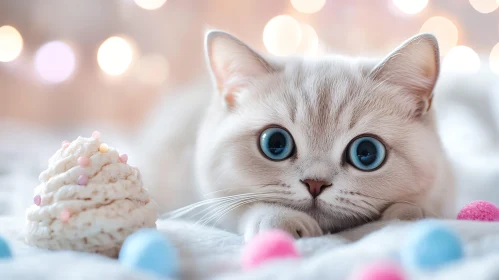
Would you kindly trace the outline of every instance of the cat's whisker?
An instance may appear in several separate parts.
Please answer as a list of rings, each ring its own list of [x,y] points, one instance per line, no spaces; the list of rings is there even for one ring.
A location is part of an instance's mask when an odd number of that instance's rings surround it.
[[[198,223],[200,222],[204,225],[210,222],[214,219],[218,217],[216,224],[221,218],[234,209],[246,204],[259,201],[265,200],[269,199],[266,197],[256,197],[252,198],[249,198],[234,202],[229,203],[220,207],[213,213],[207,218],[199,220]]]
[[[370,209],[364,206],[357,204],[352,201],[350,201],[351,205],[361,209],[368,213],[372,213],[376,215],[380,215],[380,211],[378,209],[374,208],[375,209]]]
[[[197,218],[196,224],[199,224],[204,225],[210,220],[212,216],[221,211],[231,205],[238,203],[243,200],[237,200],[237,201],[224,202],[216,205],[217,206],[210,209],[202,216],[198,219]],[[243,201],[246,200],[245,198]]]
[[[241,198],[248,197],[254,195],[267,194],[265,193],[247,193],[243,194],[240,194],[236,195],[213,198],[205,200],[200,201],[186,206],[164,214],[160,218],[177,217],[181,216],[184,214],[192,211],[199,208],[210,204],[219,202],[223,201],[236,200]]]
[[[235,209],[240,207],[244,205],[260,201],[264,200],[261,198],[252,198],[254,199],[249,199],[245,201],[241,201],[241,202],[231,206],[224,210],[217,213],[214,218],[216,218],[217,215],[218,217],[218,218],[214,223],[214,225],[218,224],[219,221],[227,214],[231,211],[235,210]],[[272,200],[272,199],[265,198],[266,202],[275,202],[279,200],[277,199]]]
[[[336,213],[340,213],[345,219],[350,219],[355,218],[364,220],[366,222],[372,221],[374,216],[379,216],[379,211],[370,211],[369,209],[362,207],[356,204],[351,202],[347,203],[343,200],[339,200],[334,204],[324,203],[322,204],[330,210]]]
[[[169,218],[171,219],[180,217],[204,206],[215,204],[218,204],[222,202],[236,202],[245,198],[262,197],[276,193],[272,192],[263,192],[261,193],[247,193],[209,199],[198,202],[178,209],[171,212],[166,213],[160,217],[163,218]]]
[[[216,198],[205,200],[192,204],[186,206],[164,214],[160,217],[163,218],[172,218],[181,216],[186,213],[190,212],[201,207],[214,203],[216,203],[222,201],[230,200],[232,198],[221,197],[223,198]]]
[[[203,220],[200,220],[196,223],[200,223],[203,225],[205,225],[209,223],[215,219],[217,219],[214,225],[216,225],[221,218],[234,209],[246,204],[262,200],[260,199],[245,199],[247,200],[243,200],[230,204],[232,205],[225,205],[212,214],[208,217]]]
[[[207,219],[207,216],[211,216],[215,215],[219,212],[224,211],[224,209],[226,209],[232,207],[232,205],[240,203],[240,202],[252,200],[257,199],[253,197],[247,197],[249,198],[244,198],[236,200],[226,202],[218,204],[216,207],[213,207],[206,212],[198,221],[199,222],[204,220]]]
[[[365,204],[366,204],[372,207],[372,208],[377,210],[377,208],[371,203],[365,200],[359,200],[362,202]]]
[[[191,207],[187,209],[184,209],[180,212],[170,213],[166,213],[166,214],[162,216],[162,218],[169,219],[175,219],[187,216],[191,217],[195,217],[204,212],[200,211],[202,210],[204,206],[208,206],[208,210],[209,209],[213,208],[221,204],[235,202],[239,201],[241,199],[229,199],[225,200],[218,200],[208,203],[194,207]]]
[[[387,204],[402,203],[418,207],[420,207],[421,206],[413,202],[402,200],[391,200],[373,196],[358,192],[354,192],[354,194],[366,197],[383,201],[387,202]],[[424,210],[437,217],[439,216],[437,215],[430,210],[426,209]]]
[[[208,197],[215,194],[224,193],[228,193],[234,191],[236,191],[236,189],[232,188],[230,189],[223,189],[211,192],[206,193],[201,196],[205,197]],[[245,188],[238,188],[237,190],[239,191]]]
[[[214,194],[228,192],[226,193],[233,192],[240,192],[241,190],[248,189],[252,190],[255,188],[260,188],[268,186],[277,186],[280,184],[253,184],[255,185],[240,186],[233,188],[217,190],[212,192],[210,192],[203,194],[203,197],[208,197]]]
[[[359,204],[354,202],[360,202],[364,203],[366,201],[362,200],[358,200],[349,198],[348,197],[346,201],[342,201],[345,203],[361,209],[365,211],[365,212],[372,213],[378,215],[380,215],[380,210],[372,205],[373,204],[366,203],[369,208],[365,206]]]
[[[214,223],[214,225],[217,225],[220,220],[227,214],[231,211],[244,205],[255,202],[260,201],[257,199],[254,200],[244,201],[240,203],[235,205],[232,207],[228,209],[223,213],[220,214],[218,218]]]
[[[380,210],[371,204],[361,205],[364,200],[353,197],[347,195],[352,193],[340,190],[339,190],[335,197],[336,202],[334,206],[339,205],[337,204],[343,205],[351,211],[354,211],[359,214],[367,217],[372,218],[372,216],[380,216]]]
[[[338,205],[331,205],[330,209],[336,213],[337,213],[341,214],[342,218],[351,220],[352,218],[352,216],[356,217],[356,213],[350,209],[349,208]]]
[[[247,204],[260,201],[275,202],[281,198],[275,196],[282,192],[270,192],[268,193],[258,193],[252,196],[239,199],[239,201],[232,201],[224,203],[213,209],[204,215],[197,223],[202,223],[204,225],[210,222],[214,219],[218,217],[218,218],[215,224],[224,216],[231,211],[244,205]],[[209,215],[209,217],[205,216]]]
[[[194,218],[202,214],[205,214],[199,219],[202,219],[207,215],[213,210],[218,208],[219,207],[223,207],[228,204],[230,205],[231,203],[236,202],[241,200],[237,198],[234,199],[226,200],[219,201],[212,204],[203,209],[203,211],[199,211],[191,216],[189,217]]]

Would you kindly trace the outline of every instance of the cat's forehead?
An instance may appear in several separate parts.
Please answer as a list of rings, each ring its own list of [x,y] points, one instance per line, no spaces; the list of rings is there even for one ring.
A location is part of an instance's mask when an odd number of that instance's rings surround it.
[[[266,101],[275,104],[274,114],[283,114],[286,108],[288,118],[292,121],[299,119],[303,122],[313,122],[321,125],[334,123],[349,110],[361,111],[367,98],[366,93],[376,85],[367,78],[361,67],[357,64],[345,61],[326,61],[298,62],[287,63],[281,73],[268,82],[270,90],[264,92]]]
[[[268,124],[272,123],[285,126],[298,128],[302,133],[311,138],[317,138],[317,135],[330,134],[329,140],[334,135],[342,135],[359,126],[369,126],[376,123],[380,119],[387,120],[386,124],[401,119],[398,115],[397,97],[393,93],[393,88],[368,78],[368,72],[362,65],[349,61],[337,61],[323,60],[311,62],[298,61],[285,64],[281,72],[264,82],[258,90],[256,107],[252,106],[248,111],[255,115],[254,109],[260,109],[257,118]]]
[[[337,59],[322,59],[324,60],[300,61],[293,61],[285,64],[280,76],[279,77],[279,84],[283,87],[290,93],[294,93],[296,98],[308,99],[315,102],[318,99],[329,98],[329,100],[340,99],[344,95],[350,94],[352,90],[361,89],[370,85],[370,81],[364,76],[366,76],[361,64],[349,60]]]
[[[290,67],[283,72],[281,79],[281,86],[285,87],[284,91],[303,104],[311,106],[321,110],[333,110],[335,104],[346,96],[351,95],[353,91],[361,89],[361,84],[365,83],[364,79],[360,72],[349,68],[345,65],[328,63],[322,63],[304,64],[297,67]]]

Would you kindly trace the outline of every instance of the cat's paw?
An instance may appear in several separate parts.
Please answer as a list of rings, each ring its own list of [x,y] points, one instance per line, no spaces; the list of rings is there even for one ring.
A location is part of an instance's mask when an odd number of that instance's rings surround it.
[[[425,213],[421,207],[404,203],[395,203],[390,206],[382,213],[381,220],[417,220],[425,218]]]
[[[321,236],[323,232],[317,221],[307,214],[302,212],[282,207],[270,206],[262,206],[255,209],[250,210],[250,213],[247,213],[242,230],[246,241],[249,240],[258,233],[274,229],[282,230],[288,233],[297,239],[303,237],[310,237]]]

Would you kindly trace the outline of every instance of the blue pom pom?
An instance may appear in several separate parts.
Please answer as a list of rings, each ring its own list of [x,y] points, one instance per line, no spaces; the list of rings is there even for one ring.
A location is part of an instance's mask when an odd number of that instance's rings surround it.
[[[436,221],[430,221],[428,220],[420,222],[415,225],[413,230],[409,235],[405,245],[402,249],[401,254],[402,262],[409,267],[423,269],[435,269],[447,264],[458,260],[463,257],[463,252],[462,243],[457,234]]]
[[[12,253],[9,246],[7,242],[4,238],[0,237],[0,259],[11,258],[12,258]]]
[[[125,266],[135,270],[140,270],[154,273],[164,277],[171,277],[176,275],[178,263],[175,249],[161,233],[156,230],[150,229],[142,229],[129,236],[123,244],[119,254],[119,261]]]

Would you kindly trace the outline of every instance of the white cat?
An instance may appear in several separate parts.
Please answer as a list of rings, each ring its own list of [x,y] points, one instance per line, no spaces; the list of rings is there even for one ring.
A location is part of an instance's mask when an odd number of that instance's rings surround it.
[[[188,121],[175,119],[176,128],[168,127],[170,134],[163,143],[164,154],[155,150],[156,155],[178,159],[185,168],[162,166],[155,174],[144,171],[144,180],[166,176],[170,183],[180,186],[176,191],[161,191],[164,185],[152,190],[159,203],[172,205],[179,194],[192,192],[192,186],[213,199],[195,205],[187,210],[203,205],[207,206],[203,218],[231,231],[239,232],[249,238],[260,231],[275,228],[284,230],[296,237],[309,237],[337,231],[378,219],[416,219],[430,216],[447,217],[452,213],[454,200],[453,177],[436,131],[433,109],[431,105],[433,90],[439,74],[439,53],[436,40],[432,35],[424,34],[413,37],[381,61],[333,56],[317,58],[291,57],[281,58],[264,56],[229,34],[213,30],[206,36],[206,55],[216,89],[214,94],[203,88],[191,90],[192,94],[183,93],[183,104],[175,103],[179,114],[190,114]],[[166,172],[172,167],[178,172]],[[151,180],[149,186],[159,185]]]

